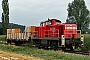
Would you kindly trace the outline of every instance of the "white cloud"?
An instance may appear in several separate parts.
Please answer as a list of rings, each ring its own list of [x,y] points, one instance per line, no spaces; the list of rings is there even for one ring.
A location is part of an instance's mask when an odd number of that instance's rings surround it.
[[[40,21],[43,21],[47,19],[48,18],[55,18],[59,19],[63,22],[65,22],[65,21],[67,17],[67,10],[66,10],[68,6],[68,3],[74,1],[72,0],[9,0],[10,12],[10,22],[21,24],[28,25],[38,25]],[[86,0],[85,0],[87,5],[88,5],[88,9],[89,7],[89,5],[90,1]],[[1,7],[0,9],[0,14],[1,12]]]

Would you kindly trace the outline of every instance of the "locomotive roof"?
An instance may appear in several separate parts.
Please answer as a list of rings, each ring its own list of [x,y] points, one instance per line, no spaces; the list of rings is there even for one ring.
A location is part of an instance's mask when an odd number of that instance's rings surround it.
[[[63,23],[59,25],[71,26],[78,26],[75,24],[69,24]]]
[[[61,21],[56,19],[49,19],[40,23],[49,22],[51,21],[54,20],[57,22],[60,22],[61,24]]]

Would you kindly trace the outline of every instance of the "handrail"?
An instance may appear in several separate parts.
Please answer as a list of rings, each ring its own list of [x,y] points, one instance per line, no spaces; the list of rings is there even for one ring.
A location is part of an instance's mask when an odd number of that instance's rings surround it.
[[[45,32],[44,37],[50,37],[54,38],[55,37],[59,38],[59,31],[58,29],[54,31],[49,30],[45,30],[44,32],[44,34]],[[58,36],[56,36],[57,34]],[[57,32],[56,33],[56,31],[57,31]],[[47,33],[46,34],[46,32],[47,32]]]
[[[54,31],[54,32],[50,30],[45,30],[44,33],[44,37],[51,38],[49,37],[54,38],[56,37],[59,38],[59,30],[58,29]],[[41,36],[42,34],[41,35],[38,31],[34,31],[33,35],[35,36],[33,37],[43,37]]]
[[[72,31],[74,30],[65,30],[64,33],[66,36],[74,34],[78,36],[77,37],[79,36],[77,32],[78,32],[78,30]]]

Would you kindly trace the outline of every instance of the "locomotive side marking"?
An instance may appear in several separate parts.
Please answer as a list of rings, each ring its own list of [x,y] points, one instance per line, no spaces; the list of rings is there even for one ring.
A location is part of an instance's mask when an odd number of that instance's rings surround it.
[[[55,32],[55,28],[50,28],[50,31]]]

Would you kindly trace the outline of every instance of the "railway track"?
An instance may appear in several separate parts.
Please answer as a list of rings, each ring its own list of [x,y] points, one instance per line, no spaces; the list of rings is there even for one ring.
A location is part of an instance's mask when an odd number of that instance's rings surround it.
[[[21,47],[23,46],[17,46],[14,44],[9,44],[6,42],[4,42],[0,41],[0,44],[5,45],[12,46],[16,48]]]
[[[7,42],[0,41],[0,44],[8,45]]]
[[[66,53],[70,53],[74,54],[83,55],[90,56],[90,52],[86,51],[82,51],[78,50],[80,51],[74,51],[67,50],[63,51]]]
[[[75,55],[79,54],[78,55],[90,56],[90,52],[86,51],[82,51],[78,50],[80,51],[76,51],[64,50],[66,51],[59,50],[55,51],[55,50],[50,49],[48,50],[60,53],[71,54],[75,54],[73,55],[77,54]],[[13,46],[15,47],[15,46],[16,45],[12,44],[11,45],[6,42],[4,42],[0,41],[0,44]],[[20,47],[21,46],[16,46],[16,47]]]

